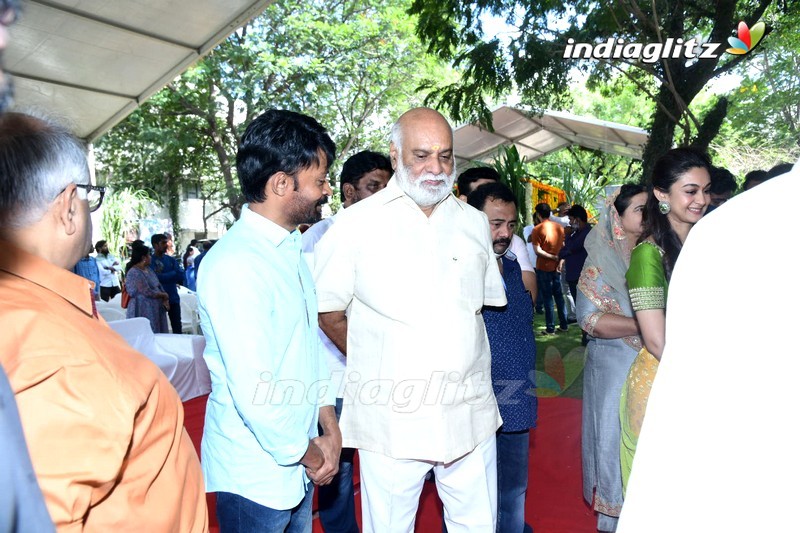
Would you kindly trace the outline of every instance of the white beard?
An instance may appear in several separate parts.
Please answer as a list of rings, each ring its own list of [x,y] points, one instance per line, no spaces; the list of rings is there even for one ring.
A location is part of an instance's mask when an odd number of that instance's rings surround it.
[[[450,175],[442,173],[438,175],[434,175],[429,172],[424,173],[416,178],[412,177],[410,167],[399,164],[394,176],[397,180],[398,185],[415,203],[421,207],[429,207],[437,204],[452,192],[453,185],[456,177],[456,171],[455,164]],[[423,182],[427,180],[436,180],[438,183],[434,185],[424,185]]]

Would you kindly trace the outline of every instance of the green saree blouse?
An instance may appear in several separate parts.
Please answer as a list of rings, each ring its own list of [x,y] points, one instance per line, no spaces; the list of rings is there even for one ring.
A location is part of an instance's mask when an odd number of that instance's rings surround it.
[[[632,364],[628,377],[623,387],[620,402],[620,418],[621,428],[620,459],[624,495],[650,392],[658,367],[658,360],[643,347]],[[662,260],[663,250],[654,243],[646,241],[636,246],[632,251],[630,265],[626,275],[633,312],[655,309],[666,309],[667,282]]]

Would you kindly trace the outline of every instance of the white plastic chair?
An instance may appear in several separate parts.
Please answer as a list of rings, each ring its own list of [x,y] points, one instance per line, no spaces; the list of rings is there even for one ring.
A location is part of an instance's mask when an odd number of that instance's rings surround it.
[[[211,388],[209,371],[203,358],[205,339],[199,335],[154,334],[148,320],[142,317],[123,320],[109,321],[108,325],[119,334],[135,349],[143,354],[156,364],[168,378],[177,391],[182,402],[209,393]]]
[[[101,301],[96,302],[97,312],[108,322],[127,319],[126,310],[118,306],[110,305]]]
[[[202,335],[200,324],[198,306],[196,293],[180,285],[178,289],[181,305],[181,321],[183,332],[191,332],[191,334]]]

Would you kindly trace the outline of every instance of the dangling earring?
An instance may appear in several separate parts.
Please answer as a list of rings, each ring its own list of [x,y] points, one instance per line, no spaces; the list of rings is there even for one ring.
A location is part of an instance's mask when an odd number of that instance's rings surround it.
[[[663,200],[658,202],[658,208],[661,214],[666,215],[670,212],[671,208],[670,204]]]

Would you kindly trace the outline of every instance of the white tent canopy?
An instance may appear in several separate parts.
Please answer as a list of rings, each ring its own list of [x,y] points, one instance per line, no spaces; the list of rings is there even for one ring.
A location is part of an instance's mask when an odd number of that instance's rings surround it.
[[[234,31],[264,10],[271,0],[26,0],[19,21],[10,29],[11,39],[4,56],[6,70],[14,76],[16,108],[36,108],[65,118],[79,136],[92,141],[123,119],[149,97],[167,84]]]
[[[494,133],[474,123],[461,126],[454,131],[454,147],[457,161],[462,164],[476,161],[487,162],[496,158],[500,145],[515,145],[521,156],[533,160],[572,145],[576,145],[641,160],[643,147],[648,139],[648,133],[642,129],[562,112],[548,111],[538,114],[507,106],[501,106],[492,112]]]

